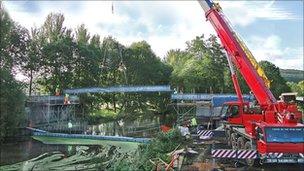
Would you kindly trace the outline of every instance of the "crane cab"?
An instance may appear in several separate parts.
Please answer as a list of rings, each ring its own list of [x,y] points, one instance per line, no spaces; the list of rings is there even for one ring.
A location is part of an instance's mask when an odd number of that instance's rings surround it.
[[[240,102],[227,102],[223,104],[221,111],[221,118],[224,120],[228,121],[228,123],[235,124],[242,124],[242,119],[241,117],[243,112],[243,107]]]
[[[244,126],[247,127],[245,126],[251,123],[249,122],[253,122],[262,121],[264,117],[263,118],[263,113],[259,106],[253,106],[248,103],[250,102],[246,102],[242,103],[237,101],[233,102],[227,102],[222,106],[221,113],[221,118],[226,121],[227,121],[228,124]]]
[[[280,100],[281,102],[290,103],[294,103],[296,100],[297,93],[282,93],[280,96]]]

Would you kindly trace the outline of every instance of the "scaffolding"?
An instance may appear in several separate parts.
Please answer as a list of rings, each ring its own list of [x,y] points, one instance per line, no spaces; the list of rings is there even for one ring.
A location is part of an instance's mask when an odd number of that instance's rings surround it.
[[[178,101],[171,103],[172,106],[177,115],[177,124],[180,125],[184,124],[185,123],[189,123],[192,118],[200,119],[197,117],[201,115],[201,113],[206,113],[210,116],[211,115],[210,110],[203,110],[206,109],[210,109],[211,104],[209,102],[201,101],[185,101],[181,100],[183,101]]]
[[[86,128],[87,123],[84,121],[84,117],[82,109],[79,102],[79,98],[76,96],[68,96],[68,103],[65,103],[65,96],[53,96],[45,95],[43,96],[32,96],[28,97],[27,101],[29,126],[33,127],[52,132],[83,132]],[[67,126],[71,122],[72,127]]]
[[[177,115],[177,124],[179,125],[183,125],[184,123],[188,123],[192,118],[196,118],[196,120],[200,112],[206,112],[209,114],[210,111],[200,110],[201,109],[205,106],[209,107],[210,106],[209,102],[203,100],[205,100],[209,99],[213,96],[210,94],[172,94],[171,97],[172,102],[171,105],[176,113]]]
[[[219,126],[219,122],[221,119],[221,107],[225,102],[232,101],[238,101],[237,96],[233,94],[172,94],[171,96],[172,104],[173,108],[177,114],[177,124],[180,125],[191,120],[193,118],[197,118],[199,125],[203,126],[208,129],[215,128]],[[243,99],[246,101],[251,101],[252,97],[248,95],[243,95]]]

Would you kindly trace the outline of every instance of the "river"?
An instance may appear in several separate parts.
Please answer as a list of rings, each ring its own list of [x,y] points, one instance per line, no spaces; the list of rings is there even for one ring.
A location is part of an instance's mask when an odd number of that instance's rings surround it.
[[[1,145],[0,150],[1,152],[0,165],[7,165],[31,159],[40,155],[47,152],[59,151],[68,156],[74,154],[76,146],[58,145],[50,145],[44,144],[31,138],[32,137],[29,137],[22,141],[7,142],[2,144]]]
[[[75,152],[76,146],[68,145],[54,145],[44,144],[29,137],[26,137],[21,140],[17,139],[1,144],[0,151],[1,155],[0,162],[0,166],[5,165],[13,164],[19,162],[31,159],[40,155],[47,152],[59,151],[64,154],[68,156],[73,155]],[[159,130],[159,118],[150,119],[130,121],[122,122],[122,121],[103,123],[96,125],[89,125],[89,129],[99,135],[123,136],[138,137],[153,137]]]

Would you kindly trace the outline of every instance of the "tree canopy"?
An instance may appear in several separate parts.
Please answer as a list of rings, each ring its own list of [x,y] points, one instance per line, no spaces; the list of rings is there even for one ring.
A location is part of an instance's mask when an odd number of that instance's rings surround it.
[[[266,75],[269,80],[271,81],[270,85],[270,89],[273,94],[276,98],[279,98],[280,94],[285,92],[289,92],[291,91],[290,87],[287,84],[286,80],[281,76],[279,68],[272,63],[268,61],[260,61],[259,64],[265,72]]]
[[[171,77],[172,85],[176,86],[180,91],[189,92],[207,92],[211,93],[230,92],[229,86],[225,86],[224,81],[225,83],[224,77],[228,65],[223,50],[217,40],[215,36],[211,36],[206,39],[202,36],[198,37],[186,43],[188,48],[184,51],[178,50],[173,50],[169,51],[167,55],[165,60],[173,69]]]
[[[5,10],[1,10],[0,46],[1,50],[1,90],[1,104],[6,105],[10,99],[17,98],[18,108],[13,112],[21,114],[22,98],[22,86],[14,78],[14,74],[20,72],[28,78],[26,93],[31,96],[36,92],[45,93],[53,95],[56,89],[60,89],[90,87],[101,87],[121,85],[154,85],[169,84],[180,92],[188,93],[192,92],[199,93],[234,93],[226,56],[216,36],[198,36],[187,42],[185,50],[176,49],[169,51],[163,60],[156,55],[146,41],[133,42],[130,46],[125,46],[111,36],[101,38],[98,34],[92,35],[83,23],[75,28],[68,28],[64,26],[65,18],[62,13],[50,13],[43,24],[38,27],[34,27],[29,30],[13,22]],[[166,106],[170,100],[168,95],[156,94],[117,94],[86,94],[80,95],[81,102],[86,113],[94,114],[105,113],[112,113],[121,118],[126,117],[135,118],[147,114],[168,112]],[[280,74],[278,67],[267,61],[261,61],[260,64],[271,81],[271,90],[277,98],[280,93],[290,91],[290,89]],[[238,73],[240,85],[243,93],[249,93],[249,89],[245,82]],[[294,91],[301,91],[301,85],[297,86],[289,84]],[[9,97],[8,91],[15,92]],[[3,109],[9,116],[10,111]]]

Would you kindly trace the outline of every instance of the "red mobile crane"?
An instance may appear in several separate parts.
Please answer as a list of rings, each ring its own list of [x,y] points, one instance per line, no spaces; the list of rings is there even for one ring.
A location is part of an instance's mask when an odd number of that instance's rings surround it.
[[[206,18],[210,21],[222,43],[223,47],[227,53],[227,58],[231,73],[233,84],[238,97],[238,101],[225,103],[221,111],[226,119],[224,126],[228,143],[234,149],[241,149],[256,150],[261,161],[269,163],[275,162],[304,163],[304,126],[301,122],[302,118],[302,113],[298,111],[297,106],[294,101],[296,96],[282,96],[281,100],[277,101],[269,89],[269,82],[262,70],[258,65],[253,56],[249,50],[240,38],[234,31],[223,13],[221,7],[216,3],[211,0],[198,0],[201,6],[205,12]],[[234,65],[239,70],[256,99],[259,105],[258,109],[252,109],[248,102],[243,102],[242,95],[234,69]],[[247,165],[253,165],[255,160],[251,159],[246,159]]]

